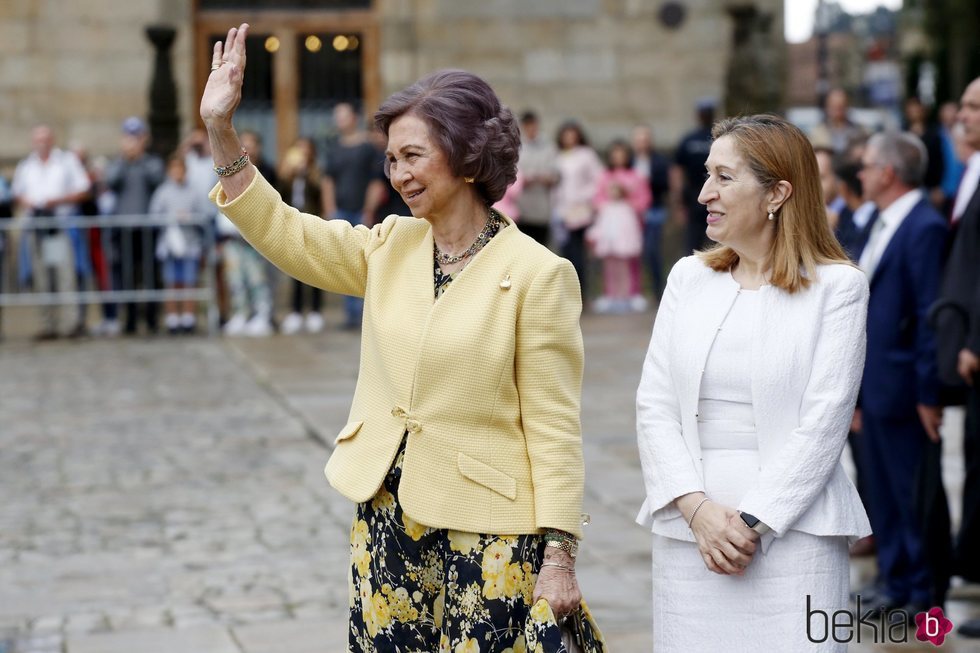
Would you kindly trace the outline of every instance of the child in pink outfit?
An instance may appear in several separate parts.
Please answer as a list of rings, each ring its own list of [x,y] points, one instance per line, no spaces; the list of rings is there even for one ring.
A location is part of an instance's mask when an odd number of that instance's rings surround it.
[[[587,239],[595,255],[603,261],[604,293],[594,304],[595,312],[627,312],[630,308],[630,300],[633,290],[631,268],[641,255],[643,243],[642,216],[652,201],[648,182],[630,167],[631,152],[625,141],[616,141],[611,144],[608,155],[609,169],[600,177],[594,201],[597,212],[596,220],[587,233]]]

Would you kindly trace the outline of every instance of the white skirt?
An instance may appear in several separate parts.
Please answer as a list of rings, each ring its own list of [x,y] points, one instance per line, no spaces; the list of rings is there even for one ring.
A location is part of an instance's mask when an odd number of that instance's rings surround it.
[[[847,538],[817,536],[792,530],[771,542],[765,553],[760,545],[743,577],[722,575],[708,571],[695,543],[662,534],[653,534],[653,615],[654,653],[785,653],[846,651],[847,645],[833,642],[833,633],[828,633],[818,612],[810,620],[810,637],[827,642],[815,643],[808,638],[807,598],[811,609],[820,611],[829,616],[848,607],[849,565]],[[713,501],[736,508],[745,492],[755,483],[759,465],[756,434],[745,425],[751,414],[732,421],[711,419],[699,424],[706,492]],[[682,535],[690,537],[686,525]],[[717,411],[706,411],[714,417]]]

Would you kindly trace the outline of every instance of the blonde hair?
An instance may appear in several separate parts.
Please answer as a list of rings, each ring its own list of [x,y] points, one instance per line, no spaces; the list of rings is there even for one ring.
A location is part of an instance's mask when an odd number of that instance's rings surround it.
[[[810,142],[800,129],[775,115],[755,115],[727,119],[717,122],[712,129],[713,140],[728,136],[760,184],[769,192],[783,179],[792,185],[792,193],[778,210],[774,225],[775,231],[769,255],[770,283],[790,293],[807,288],[815,277],[817,264],[851,263],[833,234],[827,220],[815,154]],[[717,245],[697,254],[706,265],[716,271],[729,271],[739,262],[738,254],[728,246]]]

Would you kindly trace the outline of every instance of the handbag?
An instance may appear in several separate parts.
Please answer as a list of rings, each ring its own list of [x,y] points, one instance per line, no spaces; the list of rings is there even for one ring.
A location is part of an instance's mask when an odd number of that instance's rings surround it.
[[[543,653],[607,653],[607,647],[600,631],[585,601],[581,601],[579,607],[559,624],[546,600],[540,599],[532,608],[525,626],[525,639],[528,651],[536,651],[539,644]]]

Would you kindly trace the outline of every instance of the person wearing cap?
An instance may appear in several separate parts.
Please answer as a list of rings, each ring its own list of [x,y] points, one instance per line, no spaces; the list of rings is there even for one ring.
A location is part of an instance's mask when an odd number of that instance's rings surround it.
[[[696,104],[698,127],[685,135],[675,151],[674,161],[669,174],[670,192],[675,213],[681,223],[685,225],[685,256],[710,244],[705,234],[706,224],[706,212],[697,200],[704,177],[704,165],[710,150],[712,141],[711,130],[715,115],[716,103],[714,99],[705,97],[698,100]]]
[[[118,216],[147,215],[151,196],[165,178],[165,165],[159,157],[147,152],[148,132],[143,120],[132,115],[122,123],[120,153],[107,167],[105,181],[107,188],[116,194],[116,201],[113,213]],[[112,262],[112,286],[114,290],[151,290],[157,287],[154,229],[121,227],[113,230],[110,239],[110,258]],[[104,321],[99,330],[103,336],[119,334],[118,309],[115,302],[103,305]],[[158,331],[158,306],[153,303],[144,303],[142,307],[147,328],[152,334]],[[130,303],[127,308],[125,332],[131,335],[136,333],[140,304]]]

